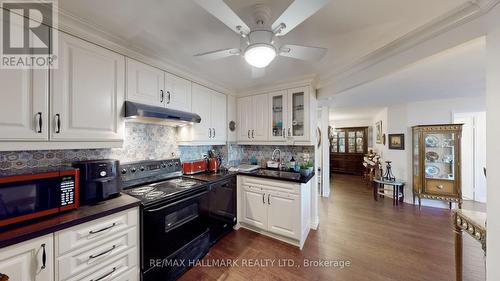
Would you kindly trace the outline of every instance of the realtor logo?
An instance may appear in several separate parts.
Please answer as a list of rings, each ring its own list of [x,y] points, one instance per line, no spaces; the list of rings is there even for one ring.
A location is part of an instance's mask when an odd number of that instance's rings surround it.
[[[56,0],[42,1],[31,0],[31,1],[20,0],[14,1],[1,1],[1,39],[0,68],[7,69],[44,69],[57,67],[57,26],[58,20],[56,12],[57,3]]]

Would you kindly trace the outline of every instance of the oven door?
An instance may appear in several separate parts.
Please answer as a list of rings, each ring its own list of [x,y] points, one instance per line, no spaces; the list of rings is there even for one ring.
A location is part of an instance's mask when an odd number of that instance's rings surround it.
[[[0,183],[0,227],[59,212],[62,207],[71,205],[78,199],[74,197],[75,179],[75,175],[70,175],[62,177],[58,173],[54,175],[48,174],[42,175],[28,176],[27,179],[18,179],[15,181]]]
[[[177,275],[184,272],[182,265],[186,265],[186,270],[190,264],[189,260],[192,259],[196,260],[205,255],[208,250],[209,245],[208,238],[208,192],[205,188],[203,191],[188,195],[169,203],[144,208],[143,212],[142,235],[142,264],[143,280],[153,280],[161,276],[163,280],[171,280],[173,274]]]

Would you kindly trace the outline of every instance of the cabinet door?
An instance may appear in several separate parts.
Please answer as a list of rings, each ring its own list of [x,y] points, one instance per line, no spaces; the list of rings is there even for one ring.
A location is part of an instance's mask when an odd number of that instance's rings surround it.
[[[51,115],[51,138],[55,140],[90,141],[114,141],[123,139],[122,131],[123,121],[121,117],[124,97],[124,80],[125,76],[124,57],[118,54],[64,33],[59,33],[59,68],[52,70]]]
[[[251,141],[251,127],[253,127],[253,121],[250,114],[252,106],[252,97],[245,97],[237,99],[237,105],[238,115],[237,122],[238,140],[248,142],[246,141]]]
[[[287,103],[287,91],[280,91],[280,92],[269,93],[269,106],[268,104],[269,112],[269,121],[268,123],[270,126],[268,130],[269,134],[269,140],[274,141],[286,141],[286,131],[288,118]]]
[[[126,59],[127,69],[127,93],[126,98],[127,100],[154,106],[164,106],[167,98],[165,91],[165,72],[161,70],[129,58]]]
[[[265,230],[267,227],[267,206],[265,200],[265,195],[263,191],[251,187],[245,186],[243,187],[242,202],[243,203],[242,210],[242,219],[246,224],[254,226]]]
[[[36,70],[26,70],[2,69],[0,72],[0,84],[2,88],[0,94],[0,140],[48,140],[48,76],[48,69]],[[22,32],[22,27],[16,24],[13,20],[11,24],[11,29],[19,29],[14,32]],[[44,32],[49,32],[49,28],[43,25],[38,28],[45,28]],[[9,17],[18,17],[22,23],[22,18],[12,13]],[[30,32],[30,36],[33,36],[33,32]]]
[[[309,108],[309,92],[307,87],[302,87],[300,88],[292,89],[288,90],[288,101],[289,121],[287,131],[287,135],[294,138],[294,140],[299,141],[309,141],[309,129],[310,123]]]
[[[268,117],[269,113],[268,108],[268,97],[267,93],[262,95],[257,95],[252,98],[252,106],[251,113],[253,118],[252,136],[252,140],[257,141],[266,141],[268,138]]]
[[[0,252],[0,273],[8,276],[8,280],[17,281],[49,281],[54,280],[54,270],[53,239],[53,235],[51,234],[4,248]],[[43,257],[45,253],[45,267],[43,267]]]
[[[193,84],[192,93],[192,112],[198,114],[201,118],[201,122],[193,125],[192,130],[192,140],[197,141],[206,141],[211,140],[211,123],[212,125],[211,116],[211,107],[212,97],[210,89],[203,86],[197,84]]]
[[[166,87],[165,99],[165,103],[166,107],[182,111],[190,112],[191,110],[192,85],[191,81],[187,80],[171,74],[166,72],[166,82],[165,89]]]
[[[226,130],[227,126],[226,121],[226,95],[212,91],[211,98],[211,129],[212,127],[211,140],[214,141],[221,142],[225,142],[227,137],[226,134]]]
[[[268,231],[291,238],[300,238],[300,203],[298,195],[271,193],[266,195],[266,202],[268,205]]]

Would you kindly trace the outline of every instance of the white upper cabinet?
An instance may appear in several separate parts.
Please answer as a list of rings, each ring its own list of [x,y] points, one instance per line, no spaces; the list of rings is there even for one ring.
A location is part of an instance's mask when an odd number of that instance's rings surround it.
[[[238,140],[242,142],[267,141],[268,137],[268,104],[268,95],[266,94],[240,98],[237,103],[239,112],[238,119],[239,126]]]
[[[25,140],[37,140],[44,141],[48,140],[48,122],[49,118],[48,95],[48,70],[2,70],[0,73],[1,96],[0,109],[0,139],[8,141]]]
[[[201,118],[201,122],[193,125],[192,128],[192,140],[197,141],[205,141],[211,139],[211,127],[212,123],[211,118],[211,94],[210,89],[203,86],[197,84],[193,84],[192,99],[192,112],[198,114]]]
[[[242,142],[251,141],[251,135],[252,119],[251,117],[252,97],[246,97],[242,98],[237,98],[237,110],[238,114],[237,119],[237,129],[238,135],[237,139]]]
[[[24,242],[13,245],[6,248],[2,248],[0,252],[0,273],[8,276],[8,280],[17,281],[54,281],[54,263],[53,234],[44,236],[40,237]]]
[[[52,70],[51,109],[51,139],[68,141],[111,141],[123,139],[123,129],[122,112],[124,97],[125,64],[123,56],[98,46],[63,33],[59,33],[59,67]]]
[[[212,139],[216,142],[225,142],[227,138],[227,132],[226,127],[227,129],[226,118],[227,120],[226,111],[227,113],[226,106],[226,95],[212,91],[211,96],[211,104],[210,109],[211,107]]]
[[[191,112],[192,85],[191,81],[187,80],[171,74],[166,72],[165,77],[166,84],[165,89],[165,107],[175,109],[177,110]]]
[[[0,140],[7,141],[30,140],[28,141],[38,140],[43,141],[48,139],[48,96],[49,92],[48,77],[48,68],[39,70],[26,70],[4,69],[0,70],[0,83],[1,87],[0,96]],[[19,29],[18,32],[22,32],[23,27],[14,23],[18,21],[11,21],[11,29]],[[9,17],[18,17],[22,24],[22,18],[12,13]],[[45,28],[44,32],[49,32],[49,28],[43,25],[38,28]],[[30,36],[33,37],[34,32],[29,32]]]
[[[165,91],[165,75],[164,71],[146,64],[128,58],[126,59],[127,73],[127,88],[126,99],[130,101],[156,106],[164,106],[168,97]]]
[[[252,140],[257,141],[266,141],[268,138],[268,113],[269,115],[268,108],[268,95],[266,94],[254,96],[252,98],[253,125],[251,134],[252,136]]]
[[[193,83],[192,88],[192,93],[191,112],[198,114],[201,118],[201,122],[194,124],[191,126],[185,126],[178,129],[178,137],[181,142],[193,142],[197,144],[203,143],[212,144],[216,143],[221,144],[225,143],[227,139],[226,120],[226,109],[227,101],[225,95],[214,91],[206,87]]]

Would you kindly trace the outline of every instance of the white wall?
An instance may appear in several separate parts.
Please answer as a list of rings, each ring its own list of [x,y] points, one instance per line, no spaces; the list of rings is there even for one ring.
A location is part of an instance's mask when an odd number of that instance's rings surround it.
[[[453,113],[460,113],[485,111],[486,107],[486,101],[484,93],[478,93],[478,97],[427,101],[423,102],[416,102],[391,106],[382,111],[373,119],[374,129],[376,121],[383,120],[383,131],[386,135],[386,140],[388,141],[387,134],[394,134],[405,133],[405,150],[389,150],[387,145],[378,144],[374,143],[375,151],[381,154],[382,159],[392,161],[392,169],[394,174],[397,178],[404,179],[407,183],[405,190],[405,202],[412,202],[412,156],[411,152],[412,140],[412,136],[411,127],[418,125],[443,124],[452,123]],[[438,207],[444,207],[447,205],[442,202],[431,200],[422,200],[423,205]],[[374,139],[377,137],[374,131]]]
[[[498,218],[500,215],[500,172],[500,145],[498,145],[500,138],[500,109],[499,111],[500,100],[500,5],[498,5],[488,14],[486,51],[487,61],[487,146],[487,165],[488,173],[487,184],[488,188],[487,205],[487,215],[488,219],[487,232],[487,280],[494,281],[500,279],[500,221]]]
[[[363,119],[359,120],[330,120],[330,126],[337,128],[357,127],[368,127],[373,125],[371,119]]]
[[[386,150],[384,145],[381,143],[377,143],[376,136],[377,138],[376,124],[378,121],[382,121],[382,134],[387,134],[387,124],[388,110],[389,109],[385,108],[379,112],[374,118],[372,121],[373,131],[372,142],[374,151],[379,154],[383,158],[385,154]]]

